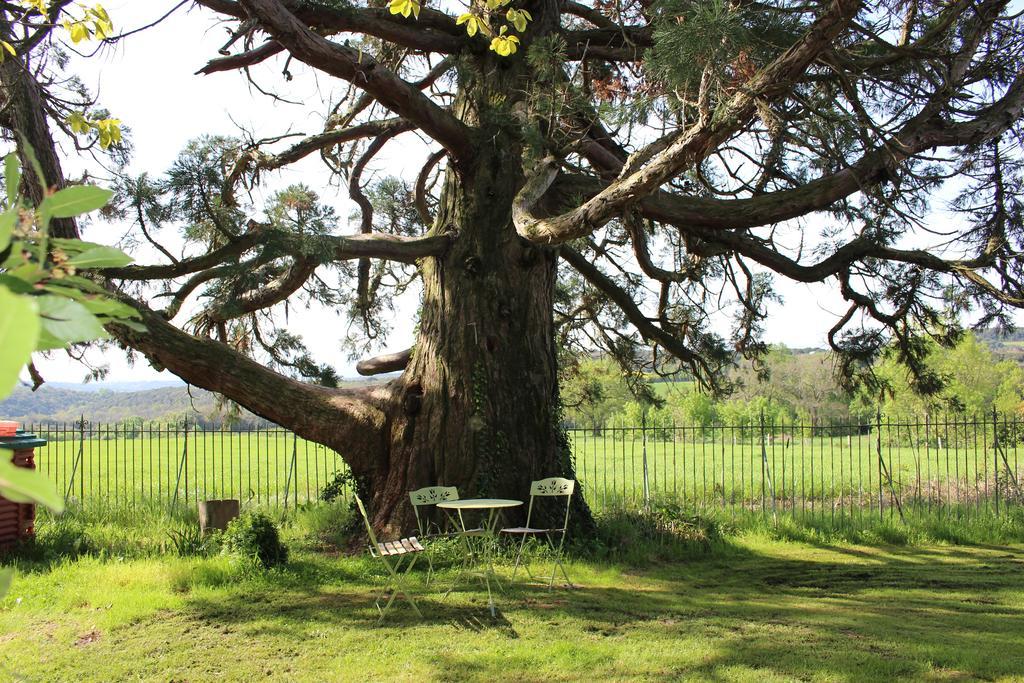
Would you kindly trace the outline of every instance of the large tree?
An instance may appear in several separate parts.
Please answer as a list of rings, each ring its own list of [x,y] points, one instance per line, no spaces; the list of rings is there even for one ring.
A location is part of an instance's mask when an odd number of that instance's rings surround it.
[[[374,519],[381,526],[402,522],[406,490],[434,483],[457,485],[463,493],[521,497],[534,477],[573,472],[559,422],[558,369],[562,350],[604,348],[630,372],[685,372],[712,388],[722,388],[723,369],[738,357],[762,354],[761,326],[776,276],[835,287],[849,306],[828,332],[843,377],[854,378],[890,342],[924,391],[936,385],[924,362],[927,337],[953,341],[961,315],[972,309],[978,322],[1007,321],[1007,309],[1021,305],[1021,113],[1024,106],[1024,30],[1012,7],[1001,1],[494,0],[429,5],[412,0],[196,0],[231,26],[231,39],[200,73],[239,71],[274,61],[282,68],[277,93],[287,98],[287,80],[300,68],[351,86],[335,104],[322,132],[296,141],[271,130],[239,140],[208,138],[191,143],[164,179],[123,179],[121,211],[167,257],[161,262],[107,270],[103,275],[143,314],[147,334],[111,326],[119,341],[193,384],[207,388],[340,453],[371,495]],[[403,370],[399,378],[367,389],[339,389],[325,359],[313,359],[275,312],[301,298],[347,309],[357,342],[382,338],[391,298],[415,279],[423,291],[414,342],[409,351],[364,360],[361,373]],[[242,199],[274,172],[316,153],[346,184],[361,213],[359,234],[342,235],[338,219],[307,186],[288,187],[257,207]],[[368,182],[382,148],[416,136],[429,142],[416,174]],[[39,70],[18,68],[38,46],[26,28],[5,39],[19,51],[3,67],[8,100],[21,101],[14,84],[40,85]],[[43,103],[32,117],[8,106],[2,124],[11,131],[35,125],[34,144],[42,148],[50,108]],[[191,247],[177,256],[156,237],[165,222],[184,226]],[[715,313],[732,308],[732,336],[715,334]],[[930,212],[947,199],[954,218],[936,225]],[[60,184],[59,162],[43,170]],[[18,3],[1,5],[9,23]]]

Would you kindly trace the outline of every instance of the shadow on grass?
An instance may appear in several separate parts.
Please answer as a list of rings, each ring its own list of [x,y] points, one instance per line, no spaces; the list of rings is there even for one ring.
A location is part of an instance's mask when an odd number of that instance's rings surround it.
[[[369,565],[358,561],[307,560],[229,591],[190,596],[185,615],[198,620],[251,626],[255,633],[274,633],[301,640],[310,627],[334,627],[341,634],[372,629],[378,638],[397,639],[429,659],[439,677],[509,677],[518,669],[537,672],[538,661],[560,662],[558,647],[572,647],[577,654],[560,665],[564,676],[583,675],[588,656],[607,667],[596,678],[695,676],[704,679],[734,678],[742,673],[850,680],[902,677],[963,676],[990,678],[1024,673],[1024,656],[1019,648],[1024,616],[1019,597],[1024,587],[1024,554],[1015,549],[997,547],[988,549],[854,548],[824,546],[804,549],[801,557],[733,548],[682,564],[664,564],[643,569],[611,570],[612,579],[589,573],[575,590],[516,585],[495,597],[501,611],[496,619],[490,617],[484,592],[466,587],[441,600],[448,576],[440,577],[440,592],[415,595],[425,619],[419,619],[405,603],[394,607],[379,626]],[[501,657],[447,646],[468,636],[497,637],[508,644]],[[645,646],[655,648],[651,661],[632,661],[624,653]]]

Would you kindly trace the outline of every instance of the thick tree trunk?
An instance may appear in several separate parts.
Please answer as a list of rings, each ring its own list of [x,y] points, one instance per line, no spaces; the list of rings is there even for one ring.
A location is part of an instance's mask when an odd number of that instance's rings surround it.
[[[488,84],[463,82],[462,115],[478,125],[489,102],[501,102],[505,119],[491,111],[495,124],[485,130],[474,167],[460,174],[449,169],[433,231],[458,235],[451,249],[442,257],[425,259],[421,266],[424,290],[417,337],[409,365],[397,383],[390,421],[389,450],[372,479],[374,521],[378,526],[408,529],[411,516],[407,492],[426,485],[457,486],[462,497],[485,496],[527,500],[531,480],[553,476],[574,477],[570,450],[560,422],[553,308],[558,251],[529,243],[516,234],[511,217],[512,200],[522,183],[522,148],[507,98],[494,95],[516,92],[511,75],[499,69],[488,70]],[[579,504],[574,516],[586,525],[591,521],[585,505]]]
[[[513,167],[496,158],[465,184],[449,178],[438,222],[459,232],[460,238],[446,256],[423,264],[424,294],[419,329],[411,361],[398,383],[389,434],[390,452],[372,482],[374,517],[383,527],[408,521],[408,491],[422,486],[440,484],[458,487],[462,497],[478,495],[525,499],[531,480],[548,476],[572,476],[571,462],[559,425],[557,373],[552,314],[556,253],[523,242],[511,227],[510,200],[515,188]]]

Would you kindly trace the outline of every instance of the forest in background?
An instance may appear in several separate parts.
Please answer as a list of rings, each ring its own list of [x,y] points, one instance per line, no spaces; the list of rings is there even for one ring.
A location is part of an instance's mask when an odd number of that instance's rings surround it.
[[[873,370],[885,389],[876,393],[845,391],[835,379],[832,354],[823,350],[795,350],[775,346],[764,359],[768,378],[762,382],[751,363],[742,363],[730,373],[737,388],[726,398],[715,398],[698,390],[693,382],[649,380],[645,385],[632,386],[611,358],[589,358],[580,361],[574,373],[563,382],[563,401],[566,421],[572,427],[596,429],[614,425],[668,425],[707,426],[714,424],[741,426],[757,425],[762,415],[767,423],[846,423],[872,421],[879,412],[883,418],[903,419],[951,414],[975,416],[989,414],[993,409],[1002,414],[1024,413],[1024,370],[1019,359],[1024,349],[1024,342],[1016,338],[967,333],[955,348],[946,349],[934,346],[927,365],[943,381],[944,389],[928,397],[913,390],[907,371],[888,356],[879,361]]]

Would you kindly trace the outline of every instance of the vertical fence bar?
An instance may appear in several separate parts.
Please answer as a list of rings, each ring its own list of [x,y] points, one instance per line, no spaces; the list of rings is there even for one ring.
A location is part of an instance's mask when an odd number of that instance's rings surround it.
[[[953,511],[954,503],[953,493],[950,476],[949,441],[949,431],[948,429],[949,417],[947,412],[943,426],[943,444],[942,448],[944,452],[945,462],[946,498],[946,513],[947,517],[952,515]]]
[[[643,503],[645,511],[649,511],[650,507],[650,494],[648,468],[647,437],[646,408],[641,412],[642,461],[642,475]]]
[[[998,421],[995,407],[993,405],[992,414],[993,436],[993,454],[994,476],[995,502],[995,515],[998,517],[1000,513],[999,510],[1000,497],[999,478],[998,446],[999,442],[998,435]]]

